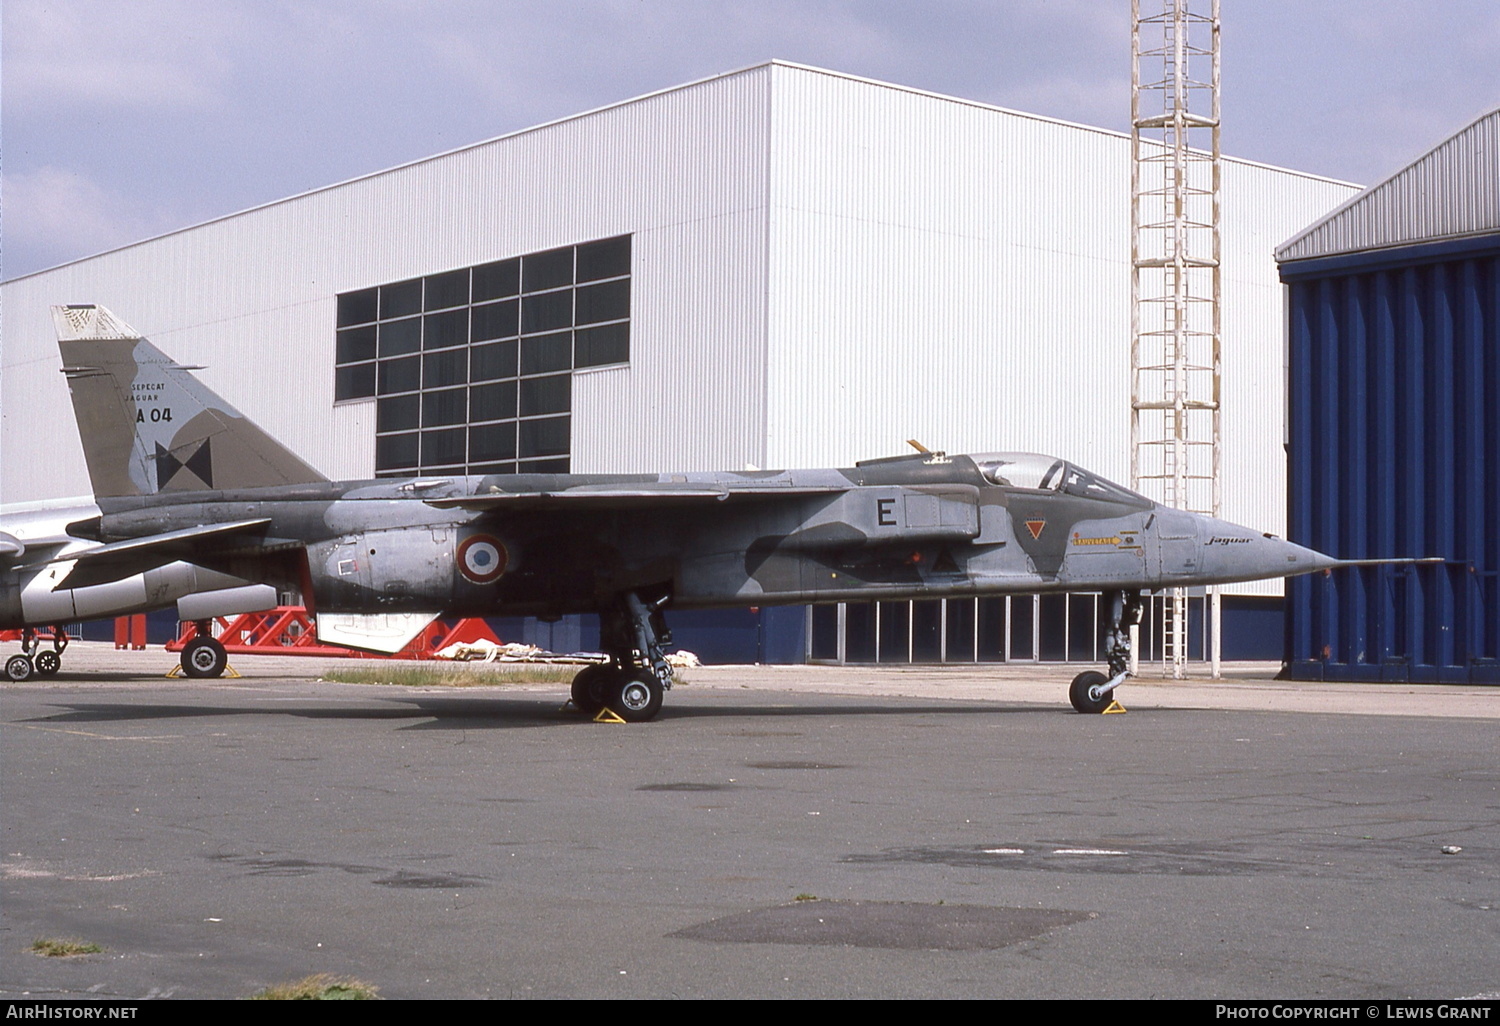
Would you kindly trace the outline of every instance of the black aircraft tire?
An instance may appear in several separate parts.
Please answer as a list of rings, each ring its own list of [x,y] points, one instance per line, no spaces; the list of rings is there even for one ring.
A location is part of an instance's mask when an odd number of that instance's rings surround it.
[[[216,678],[222,675],[227,665],[227,653],[221,643],[210,637],[198,637],[192,639],[184,647],[181,654],[181,666],[186,676],[194,678]]]
[[[1112,695],[1107,694],[1101,697],[1092,697],[1089,690],[1104,684],[1109,678],[1097,671],[1085,671],[1074,678],[1069,690],[1069,698],[1076,712],[1087,714],[1100,714],[1113,702]]]
[[[597,714],[608,703],[609,687],[616,673],[611,666],[593,665],[584,668],[574,677],[571,687],[571,698],[575,707],[589,715]]]
[[[5,664],[5,671],[7,679],[13,682],[23,682],[31,678],[34,672],[34,667],[30,657],[24,654],[17,654],[8,658]]]
[[[60,669],[60,657],[56,651],[45,650],[37,653],[33,659],[34,668],[37,676],[48,677],[55,675]]]
[[[623,677],[611,691],[610,708],[626,722],[634,723],[650,721],[659,713],[663,703],[664,691],[659,681],[651,674],[641,672]]]

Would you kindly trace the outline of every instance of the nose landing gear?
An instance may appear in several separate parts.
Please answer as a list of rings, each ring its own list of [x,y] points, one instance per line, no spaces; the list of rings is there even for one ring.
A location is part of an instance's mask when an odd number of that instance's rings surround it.
[[[1108,669],[1108,676],[1097,671],[1085,671],[1074,678],[1069,690],[1070,702],[1078,713],[1098,714],[1104,712],[1114,703],[1113,692],[1130,674],[1131,650],[1131,629],[1140,623],[1142,615],[1142,600],[1139,592],[1111,591],[1104,594],[1110,613],[1104,639],[1104,648]]]

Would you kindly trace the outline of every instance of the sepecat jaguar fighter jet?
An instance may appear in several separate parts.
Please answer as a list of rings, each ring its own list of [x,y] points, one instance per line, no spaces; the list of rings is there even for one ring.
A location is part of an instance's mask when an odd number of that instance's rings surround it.
[[[1106,593],[1108,673],[1080,673],[1069,695],[1080,712],[1102,712],[1129,671],[1129,626],[1139,620],[1142,591],[1290,576],[1339,565],[1341,561],[1245,527],[1164,507],[1062,459],[1028,453],[952,455],[930,452],[866,461],[845,469],[629,475],[502,475],[329,482],[107,310],[92,305],[52,308],[99,513],[69,525],[71,535],[98,543],[74,555],[59,589],[99,586],[178,561],[238,580],[301,590],[322,641],[375,651],[396,652],[437,616],[599,614],[606,663],[583,669],[573,683],[573,700],[586,711],[609,707],[629,722],[654,718],[673,679],[664,655],[667,609],[1098,590]],[[205,672],[222,665],[223,654],[202,623],[196,643]]]

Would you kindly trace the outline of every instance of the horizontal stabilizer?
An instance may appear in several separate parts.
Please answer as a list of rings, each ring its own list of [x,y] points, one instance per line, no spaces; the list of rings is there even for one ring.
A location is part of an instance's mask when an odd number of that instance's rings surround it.
[[[352,648],[389,654],[398,652],[419,635],[440,614],[428,613],[373,614],[320,613],[315,616],[316,632],[320,642]]]
[[[63,555],[20,569],[36,569],[48,563],[71,559],[76,561],[73,568],[55,588],[78,588],[113,582],[177,561],[200,563],[205,557],[222,553],[225,538],[263,531],[271,522],[268,517],[222,524],[193,527],[99,546],[78,554]]]

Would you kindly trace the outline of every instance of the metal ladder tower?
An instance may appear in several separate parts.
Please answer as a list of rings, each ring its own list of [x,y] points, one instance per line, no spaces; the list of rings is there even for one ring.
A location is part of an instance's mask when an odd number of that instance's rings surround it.
[[[1132,343],[1131,482],[1137,490],[1167,506],[1217,516],[1220,510],[1221,368],[1220,337],[1220,55],[1219,0],[1132,0],[1131,196],[1132,228]],[[1187,591],[1176,588],[1165,605],[1161,627],[1163,663],[1177,679],[1185,676],[1188,641]],[[1209,655],[1214,679],[1220,676],[1220,595],[1215,587],[1209,591]]]

